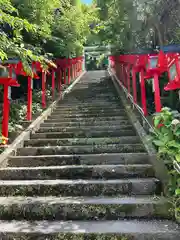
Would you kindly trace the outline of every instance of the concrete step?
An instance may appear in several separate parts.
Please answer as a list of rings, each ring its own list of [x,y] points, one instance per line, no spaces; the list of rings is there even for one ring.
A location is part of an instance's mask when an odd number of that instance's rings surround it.
[[[51,155],[31,156],[33,155],[25,156],[13,156],[9,158],[8,162],[8,166],[11,167],[27,167],[48,166],[54,166],[75,165],[73,164],[80,165],[84,165],[82,164],[90,165],[121,164],[147,164],[149,163],[148,158],[149,158],[147,153],[122,153],[114,154],[110,153],[112,154],[102,154],[70,155]]]
[[[108,121],[98,121],[95,119],[91,121],[79,121],[75,122],[61,121],[52,121],[54,122],[47,120],[49,121],[45,120],[41,125],[41,127],[69,127],[88,126],[105,126],[109,125],[119,127],[117,126],[125,125],[129,125],[131,124],[129,120],[120,120],[114,121],[116,120]]]
[[[80,131],[86,132],[97,131],[101,131],[105,132],[110,130],[111,131],[115,131],[128,130],[135,131],[134,127],[131,125],[126,125],[112,126],[108,125],[104,126],[104,125],[102,126],[88,126],[70,127],[51,127],[40,127],[40,129],[35,133],[58,132],[74,132],[74,134],[75,134]]]
[[[140,164],[132,165],[88,165],[90,166],[84,165],[78,165],[56,166],[52,166],[28,167],[9,168],[11,167],[5,168],[0,168],[0,180],[43,180],[47,179],[48,180],[62,179],[113,179],[133,177],[154,177],[154,171],[151,165],[147,164],[138,165]]]
[[[110,117],[114,116],[114,117],[118,116],[116,117],[122,116],[127,117],[127,113],[124,111],[122,111],[118,113],[116,112],[109,112],[93,113],[80,113],[68,114],[70,113],[63,114],[55,113],[57,112],[52,113],[50,117],[48,118],[50,119],[54,119],[61,118],[65,119],[70,118],[68,119],[72,118],[76,118],[77,119],[79,118],[98,117],[96,118],[101,117]]]
[[[15,180],[17,181],[12,180],[4,181],[5,180],[0,181],[0,188],[1,196],[47,196],[51,195],[58,196],[115,196],[117,197],[121,195],[150,195],[159,194],[161,190],[161,185],[159,180],[155,178],[131,178],[127,179],[102,180]]]
[[[49,240],[65,240],[63,239],[72,240],[85,240],[89,239],[94,240],[102,239],[111,240],[153,240],[179,240],[180,231],[179,226],[171,221],[165,220],[164,221],[158,220],[119,220],[117,221],[33,221],[0,221],[0,236],[1,240],[21,240],[25,239],[30,240],[40,240],[44,239]]]
[[[100,144],[98,145],[88,145],[68,146],[55,146],[37,147],[33,147],[19,148],[17,151],[17,155],[47,155],[72,154],[81,154],[108,153],[125,153],[142,152],[146,152],[145,148],[144,148],[143,144]]]
[[[102,117],[98,116],[98,117],[79,118],[73,117],[75,118],[68,118],[70,119],[66,118],[64,119],[59,117],[59,119],[55,118],[56,119],[48,119],[43,122],[48,123],[54,123],[59,122],[59,123],[63,122],[67,122],[71,123],[76,122],[74,123],[88,122],[86,123],[92,122],[90,123],[94,122],[99,121],[97,122],[102,122],[103,125],[103,121],[129,121],[128,117],[126,116],[110,116]]]
[[[28,220],[32,221],[47,220],[61,220],[65,221],[74,220],[99,220],[114,220],[134,218],[143,219],[143,218],[150,219],[169,219],[172,215],[169,209],[172,207],[172,204],[166,199],[162,197],[142,196],[133,197],[121,196],[116,198],[110,197],[64,197],[58,197],[51,196],[47,197],[0,197],[0,218],[4,220]]]
[[[73,138],[55,139],[32,139],[25,141],[24,145],[25,147],[30,146],[36,147],[47,146],[56,146],[75,145],[89,145],[108,144],[119,144],[117,143],[124,144],[130,144],[141,143],[140,138],[137,136],[126,136],[128,137],[124,137],[116,138],[115,137],[109,138]]]
[[[94,131],[88,132],[80,131],[76,133],[72,132],[54,132],[38,133],[32,134],[31,137],[32,139],[53,138],[59,138],[57,139],[64,138],[86,138],[111,137],[131,136],[133,136],[137,135],[135,131],[129,130],[120,130],[118,131],[109,130],[105,131]]]

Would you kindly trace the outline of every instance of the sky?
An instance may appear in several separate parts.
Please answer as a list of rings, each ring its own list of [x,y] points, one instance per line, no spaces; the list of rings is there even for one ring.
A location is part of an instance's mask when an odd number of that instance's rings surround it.
[[[91,0],[82,0],[82,2],[87,3],[91,3],[93,1]]]

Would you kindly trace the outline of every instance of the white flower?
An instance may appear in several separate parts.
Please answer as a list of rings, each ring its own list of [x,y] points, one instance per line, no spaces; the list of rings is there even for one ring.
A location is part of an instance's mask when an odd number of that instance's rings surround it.
[[[174,119],[171,124],[174,125],[176,125],[180,123],[180,121],[178,119]]]

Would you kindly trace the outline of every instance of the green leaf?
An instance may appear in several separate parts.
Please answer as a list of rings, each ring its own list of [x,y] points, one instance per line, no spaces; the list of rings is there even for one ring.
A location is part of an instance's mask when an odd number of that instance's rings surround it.
[[[163,141],[159,140],[154,140],[153,142],[156,146],[161,147],[165,145]]]
[[[175,157],[177,162],[180,162],[180,154],[177,154]]]
[[[176,196],[180,196],[180,188],[179,188],[178,189],[177,188],[175,192]]]
[[[160,116],[156,116],[154,119],[154,126],[157,127],[161,121],[161,117]]]

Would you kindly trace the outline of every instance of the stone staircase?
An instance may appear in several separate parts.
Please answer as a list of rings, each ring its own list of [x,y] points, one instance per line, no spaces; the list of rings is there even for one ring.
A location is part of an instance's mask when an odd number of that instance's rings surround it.
[[[0,239],[5,240],[109,240],[180,240],[180,232],[178,227],[171,219],[171,204],[161,194],[162,190],[160,181],[155,177],[153,168],[148,159],[148,155],[125,111],[123,106],[115,91],[113,84],[104,71],[96,71],[87,73],[68,96],[61,102],[49,118],[43,123],[38,131],[32,135],[30,140],[26,141],[23,148],[18,149],[17,155],[9,158],[7,168],[0,168]]]

